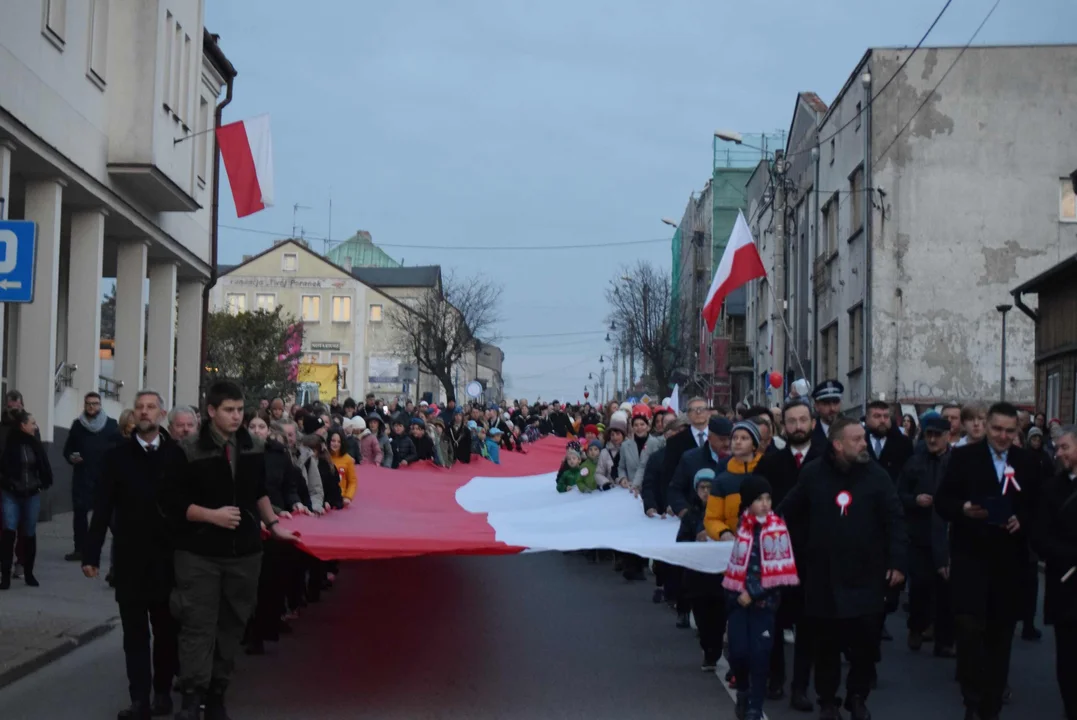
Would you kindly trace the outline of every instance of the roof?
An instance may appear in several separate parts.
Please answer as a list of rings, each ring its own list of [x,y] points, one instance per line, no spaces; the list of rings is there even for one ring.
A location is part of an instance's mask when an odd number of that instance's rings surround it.
[[[347,264],[344,260],[349,259],[351,267],[400,267],[401,263],[392,258],[389,254],[373,243],[370,232],[360,229],[356,234],[330,249],[326,256],[333,262],[343,266]]]
[[[373,287],[395,287],[399,288],[412,287],[437,288],[441,283],[441,266],[432,266],[371,267],[352,267],[351,274],[363,283]]]
[[[808,91],[799,93],[799,96],[817,112],[824,113],[828,110],[828,106],[816,93]]]
[[[213,34],[204,29],[203,38],[203,50],[204,54],[208,55],[216,68],[225,80],[236,77],[238,73],[235,68],[220,48],[219,43],[219,35]]]
[[[1071,275],[1077,276],[1077,253],[1043,272],[1014,289],[1010,292],[1016,296],[1024,294],[1035,294],[1065,278]]]
[[[327,264],[333,267],[346,276],[353,275],[346,270],[330,260],[310,249],[305,243],[294,238],[289,238],[274,242],[271,246],[257,254],[244,258],[243,262],[233,265],[218,264],[217,269],[218,276],[224,276],[262,257],[270,252],[288,244],[318,258]],[[362,278],[355,277],[363,282]]]

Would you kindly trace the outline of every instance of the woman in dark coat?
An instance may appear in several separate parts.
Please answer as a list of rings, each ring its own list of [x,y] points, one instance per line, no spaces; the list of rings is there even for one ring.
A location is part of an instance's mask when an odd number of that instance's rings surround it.
[[[32,415],[24,410],[12,412],[13,426],[0,456],[0,489],[2,493],[3,530],[0,534],[0,591],[10,588],[17,531],[24,542],[23,553],[24,578],[27,585],[33,587],[40,585],[33,573],[37,551],[36,528],[41,505],[40,492],[52,486],[53,476],[46,452],[37,435],[37,425]]]
[[[471,433],[464,421],[464,416],[462,410],[458,408],[453,416],[452,423],[448,431],[449,441],[454,454],[455,461],[467,464],[471,463],[470,462],[472,448],[471,443]]]

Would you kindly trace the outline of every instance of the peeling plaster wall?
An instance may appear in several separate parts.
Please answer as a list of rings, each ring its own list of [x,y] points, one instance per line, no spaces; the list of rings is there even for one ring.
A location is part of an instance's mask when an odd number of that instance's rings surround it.
[[[1009,290],[1077,251],[1077,224],[1059,222],[1060,181],[1077,167],[1077,46],[970,48],[906,130],[880,159],[882,154],[956,57],[958,49],[933,49],[917,53],[895,82],[872,105],[873,185],[886,193],[874,215],[872,271],[872,393],[885,392],[888,398],[929,401],[994,399],[999,398],[1001,321],[995,305],[1012,302]],[[1007,399],[1022,403],[1033,403],[1034,326],[1016,309],[1007,316]],[[894,74],[908,50],[873,50],[870,61],[877,88]]]

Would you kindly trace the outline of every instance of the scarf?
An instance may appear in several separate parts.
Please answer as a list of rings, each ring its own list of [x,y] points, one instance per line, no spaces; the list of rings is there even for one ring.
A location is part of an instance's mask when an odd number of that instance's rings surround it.
[[[772,511],[761,521],[746,509],[741,517],[733,550],[723,581],[723,587],[733,592],[739,592],[745,589],[754,538],[754,529],[762,523],[760,534],[761,585],[765,590],[784,586],[794,586],[799,584],[789,532],[784,521]]]
[[[103,430],[108,420],[107,414],[101,409],[94,417],[90,418],[84,413],[80,414],[79,419],[80,424],[88,431],[95,434]]]

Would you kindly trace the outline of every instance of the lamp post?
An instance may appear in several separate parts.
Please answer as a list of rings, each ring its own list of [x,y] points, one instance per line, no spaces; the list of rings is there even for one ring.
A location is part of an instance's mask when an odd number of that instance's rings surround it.
[[[1006,332],[1006,317],[1008,312],[1012,309],[1012,305],[1008,304],[1001,304],[996,306],[996,310],[1000,313],[1002,318],[1001,341],[1001,366],[1000,389],[1000,401],[1005,401],[1006,395],[1007,361],[1006,356],[1007,339]]]

